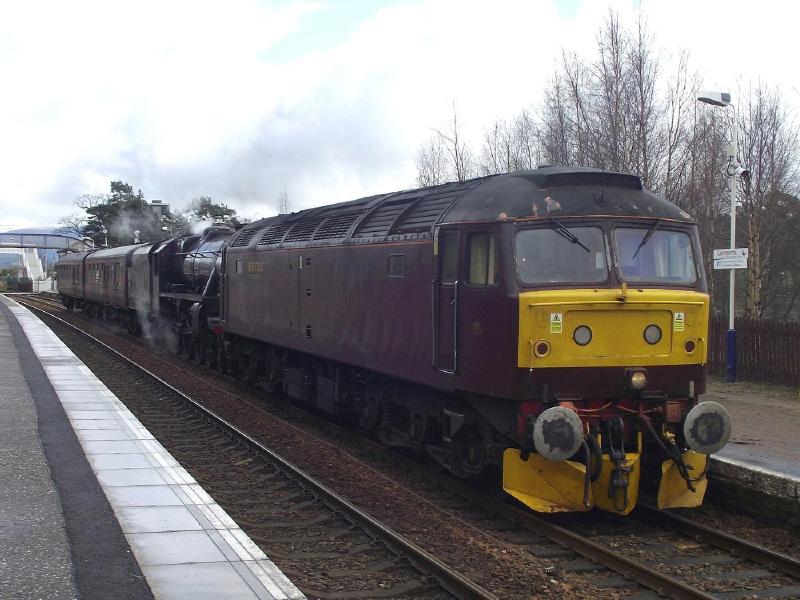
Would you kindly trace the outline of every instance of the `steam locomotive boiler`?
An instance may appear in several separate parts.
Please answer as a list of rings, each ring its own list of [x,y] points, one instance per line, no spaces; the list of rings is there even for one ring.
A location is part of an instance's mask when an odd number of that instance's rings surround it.
[[[365,198],[265,219],[216,238],[219,245],[185,247],[186,239],[169,240],[140,254],[147,254],[151,273],[149,317],[171,323],[184,352],[225,372],[358,424],[386,443],[426,454],[460,477],[472,477],[494,467],[502,470],[503,489],[533,509],[546,512],[587,510],[593,506],[626,515],[636,505],[642,471],[659,477],[659,503],[661,507],[698,506],[703,500],[708,455],[723,447],[730,434],[730,417],[720,404],[698,401],[705,388],[708,318],[708,298],[695,222],[677,206],[643,189],[639,177],[596,170],[547,168]],[[188,256],[203,259],[190,268]]]

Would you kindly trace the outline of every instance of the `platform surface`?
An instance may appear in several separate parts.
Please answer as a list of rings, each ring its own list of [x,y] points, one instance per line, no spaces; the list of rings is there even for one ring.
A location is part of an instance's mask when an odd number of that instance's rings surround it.
[[[60,500],[48,466],[38,432],[36,407],[23,374],[16,346],[4,314],[0,311],[0,598],[40,598],[67,599],[77,597],[71,557]]]
[[[12,364],[24,341],[12,334],[15,327],[20,328],[47,378],[32,389],[34,398],[47,385],[62,408],[61,417],[70,427],[101,492],[121,538],[106,551],[135,556],[127,577],[135,580],[137,571],[143,575],[155,598],[168,600],[297,599],[305,597],[109,390],[91,372],[44,324],[26,309],[0,295],[0,335],[7,330],[0,366],[3,386],[14,384],[19,391],[15,404],[26,403],[23,392],[31,387],[23,372]],[[38,439],[35,411],[29,399],[25,411],[21,411],[3,395],[0,411],[19,412],[25,423],[9,429],[19,432],[17,445],[38,470],[36,479],[42,490],[34,489],[24,493],[50,499],[40,503],[46,516],[40,527],[53,532],[37,544],[21,535],[13,539],[21,558],[19,564],[2,565],[2,579],[14,580],[11,589],[22,584],[23,572],[31,557],[28,550],[41,550],[41,560],[62,557],[50,566],[55,593],[29,597],[73,598],[87,577],[76,561],[70,562],[70,551],[75,555],[68,510],[62,517],[58,503],[61,490],[56,466],[51,463],[55,481],[49,480]],[[150,597],[148,592],[108,593],[105,598]],[[10,499],[10,506],[24,507],[25,497]],[[39,430],[52,426],[39,413]],[[4,483],[16,474],[0,471]],[[67,534],[58,519],[67,519]],[[22,523],[24,530],[36,530],[33,526]],[[105,537],[93,537],[95,546]],[[58,414],[46,417],[57,422]]]

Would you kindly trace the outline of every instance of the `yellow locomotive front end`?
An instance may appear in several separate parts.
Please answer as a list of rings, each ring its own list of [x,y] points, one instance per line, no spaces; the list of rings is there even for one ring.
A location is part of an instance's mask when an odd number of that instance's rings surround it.
[[[663,508],[700,506],[705,492],[708,456],[726,443],[731,431],[730,417],[722,406],[712,402],[697,403],[705,385],[709,305],[691,227],[680,224],[600,222],[550,222],[548,228],[522,229],[516,234],[515,252],[520,283],[517,367],[528,370],[541,398],[524,403],[520,428],[521,447],[505,449],[503,460],[504,490],[535,510],[544,512],[579,511],[595,507],[625,515],[636,506],[642,476],[659,480],[658,503]]]

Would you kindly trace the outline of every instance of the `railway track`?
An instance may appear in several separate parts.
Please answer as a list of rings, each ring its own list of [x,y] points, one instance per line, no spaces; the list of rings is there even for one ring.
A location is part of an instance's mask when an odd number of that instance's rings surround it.
[[[611,515],[593,513],[550,520],[515,508],[450,479],[439,476],[414,462],[386,452],[345,431],[328,424],[318,425],[340,437],[333,442],[339,451],[355,456],[388,479],[399,479],[405,485],[410,478],[419,481],[419,501],[445,511],[468,527],[478,528],[551,562],[548,572],[555,580],[568,576],[585,579],[587,586],[639,598],[666,596],[676,598],[785,598],[800,597],[800,563],[795,559],[751,544],[741,539],[711,531],[699,524],[667,513],[645,508],[639,509],[630,517],[618,520]],[[293,411],[295,421],[306,418]]]
[[[296,584],[307,596],[315,598],[470,598],[496,600],[495,596],[418,546],[373,518],[322,483],[259,442],[236,426],[105,343],[74,326],[23,301],[26,306],[38,313],[63,337],[81,336],[89,359],[83,358],[101,380],[112,378],[125,382],[126,393],[117,395],[156,437],[204,486]]]

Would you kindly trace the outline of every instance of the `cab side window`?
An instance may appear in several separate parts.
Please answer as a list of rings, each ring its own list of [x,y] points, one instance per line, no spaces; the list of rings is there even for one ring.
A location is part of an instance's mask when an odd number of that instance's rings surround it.
[[[488,286],[496,284],[499,280],[498,262],[496,258],[496,247],[495,234],[491,232],[475,232],[468,235],[469,267],[469,284],[474,285],[486,285]]]
[[[457,232],[445,232],[439,240],[441,251],[441,283],[454,283],[458,277],[458,236]]]

